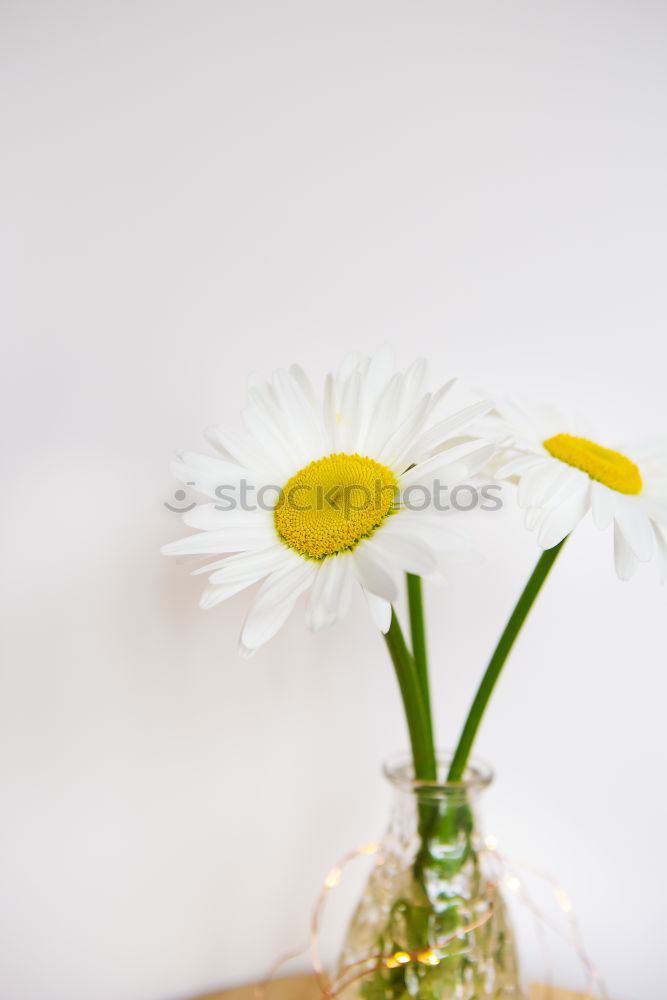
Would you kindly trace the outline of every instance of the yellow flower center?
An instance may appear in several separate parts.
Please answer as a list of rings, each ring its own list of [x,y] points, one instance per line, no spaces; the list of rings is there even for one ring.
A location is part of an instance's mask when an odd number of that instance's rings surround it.
[[[545,440],[542,445],[555,458],[588,474],[590,478],[597,481],[618,492],[631,495],[640,493],[642,489],[642,479],[638,466],[623,454],[599,445],[585,438],[575,436],[565,433],[559,433]]]
[[[354,454],[336,453],[312,462],[289,479],[282,491],[274,513],[275,526],[282,540],[301,555],[317,560],[342,552],[351,550],[363,539],[370,537],[386,517],[393,512],[398,485],[396,477],[390,469],[370,458]]]

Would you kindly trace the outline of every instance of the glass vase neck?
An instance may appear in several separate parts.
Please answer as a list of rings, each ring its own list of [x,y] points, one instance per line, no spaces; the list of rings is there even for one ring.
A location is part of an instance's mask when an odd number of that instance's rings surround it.
[[[391,758],[383,764],[383,774],[396,792],[423,800],[435,800],[452,802],[458,800],[473,801],[491,784],[494,778],[494,772],[485,762],[477,758],[471,759],[462,780],[451,782],[447,777],[454,752],[443,751],[436,754],[438,778],[434,781],[426,781],[415,778],[414,767],[411,756],[404,754]]]

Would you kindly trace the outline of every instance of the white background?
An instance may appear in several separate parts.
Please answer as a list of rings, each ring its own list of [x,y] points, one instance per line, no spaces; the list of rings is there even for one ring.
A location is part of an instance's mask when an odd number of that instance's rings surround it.
[[[3,381],[2,573],[4,584],[2,739],[2,949],[0,995],[8,1000],[171,1000],[252,977],[302,939],[320,878],[341,852],[380,833],[388,805],[379,762],[406,742],[398,697],[383,646],[359,603],[345,627],[311,636],[298,613],[275,642],[248,663],[236,658],[236,639],[249,594],[205,614],[196,608],[201,582],[157,550],[184,530],[162,504],[174,495],[167,464],[175,447],[206,450],[200,431],[208,422],[237,423],[246,375],[299,360],[318,378],[350,349],[393,344],[402,362],[426,354],[439,381],[448,376],[573,403],[598,422],[602,444],[658,436],[666,429],[667,7],[658,0],[534,2],[211,2],[6,2],[2,5]],[[555,872],[571,892],[587,943],[616,1000],[654,1000],[665,991],[665,594],[651,566],[628,586],[614,580],[610,538],[585,523],[567,546],[507,668],[477,748],[500,773],[486,804],[487,822],[507,851]],[[463,517],[462,526],[487,554],[486,566],[457,575],[446,590],[428,592],[439,738],[452,743],[490,649],[536,557],[535,543],[509,501],[503,514]],[[525,934],[524,963],[534,977],[544,970],[535,938]],[[560,979],[576,985],[577,963],[563,956]]]

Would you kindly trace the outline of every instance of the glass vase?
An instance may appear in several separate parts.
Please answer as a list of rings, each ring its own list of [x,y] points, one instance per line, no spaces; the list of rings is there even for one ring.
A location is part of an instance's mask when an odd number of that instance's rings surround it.
[[[337,971],[335,995],[343,1000],[489,1000],[493,998],[522,998],[514,936],[506,908],[495,881],[492,861],[484,847],[477,817],[478,798],[492,781],[492,772],[484,765],[473,761],[462,783],[446,782],[450,758],[442,754],[438,760],[438,782],[415,782],[411,763],[406,758],[386,765],[383,772],[393,787],[393,803],[388,830],[375,859],[374,867],[348,928]]]

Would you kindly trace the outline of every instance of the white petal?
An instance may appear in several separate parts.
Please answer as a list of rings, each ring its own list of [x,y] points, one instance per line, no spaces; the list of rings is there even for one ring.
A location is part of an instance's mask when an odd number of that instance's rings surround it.
[[[591,481],[585,472],[569,467],[559,461],[548,459],[549,464],[538,469],[534,468],[519,481],[518,499],[519,505],[540,506],[552,509],[580,491],[590,488]],[[525,482],[529,476],[532,480],[529,488]]]
[[[637,442],[615,444],[614,448],[640,466],[642,473],[645,468],[667,470],[667,439],[654,439]]]
[[[433,545],[442,542],[446,544],[450,539],[461,539],[452,529],[452,513],[447,511],[437,512],[431,508],[423,511],[403,508],[386,520],[380,529],[382,533],[391,537],[395,534],[412,537],[422,540],[426,545]]]
[[[400,474],[411,463],[416,442],[429,412],[430,402],[430,394],[426,394],[385,443],[377,454],[377,460],[393,469]]]
[[[452,436],[455,432],[460,431],[487,413],[493,405],[490,400],[483,400],[467,407],[437,423],[422,434],[415,447],[416,454],[420,456],[442,446],[448,437]]]
[[[323,408],[323,418],[328,447],[326,450],[334,453],[339,451],[337,417],[337,405],[335,393],[335,382],[333,374],[327,374],[325,381]]]
[[[615,566],[618,577],[624,581],[629,580],[634,574],[639,566],[639,562],[625,540],[616,522],[614,525],[614,550]]]
[[[345,617],[348,613],[352,597],[353,586],[355,578],[354,565],[350,554],[345,555],[340,555],[336,558],[342,563],[342,568],[337,579],[335,589],[331,597],[332,610],[334,623],[339,621]]]
[[[207,426],[203,430],[203,436],[208,442],[224,460],[237,464],[234,456],[226,450],[220,441],[219,436],[220,427],[212,424]]]
[[[400,374],[395,374],[381,393],[370,419],[365,438],[365,452],[370,455],[376,455],[396,426],[398,413],[403,389],[403,380]]]
[[[457,560],[469,562],[471,558],[477,563],[479,554],[473,550],[469,538],[452,527],[453,524],[460,524],[456,514],[451,512],[419,511],[401,510],[388,521],[383,530],[391,529],[421,540],[433,553],[437,561],[442,554],[455,556]],[[396,529],[392,528],[396,523]]]
[[[282,482],[291,475],[292,469],[271,452],[270,447],[264,447],[262,443],[243,431],[237,433],[221,428],[215,428],[213,431],[219,445],[237,461],[253,472],[256,476],[261,475],[263,482]]]
[[[303,461],[307,462],[316,457],[320,457],[324,442],[323,428],[307,397],[302,391],[297,381],[289,373],[278,370],[273,377],[273,387],[278,403],[278,409],[282,413],[286,426],[286,432],[299,450]]]
[[[244,409],[242,415],[245,426],[255,440],[261,440],[270,447],[273,454],[279,458],[281,468],[295,471],[309,460],[310,454],[298,436],[294,434],[288,422],[275,406],[269,407],[266,402],[256,391],[251,389],[248,394],[248,404]]]
[[[404,376],[403,401],[403,412],[400,416],[404,417],[417,405],[424,393],[428,370],[428,365],[425,359],[421,358],[415,360],[409,367]]]
[[[248,482],[253,481],[255,477],[244,467],[236,463],[191,452],[184,452],[171,462],[170,469],[173,476],[179,481],[193,487],[197,492],[212,498],[220,498],[220,492],[226,488],[237,489],[240,482],[244,479]]]
[[[204,610],[210,609],[245,589],[250,585],[252,581],[248,582],[238,581],[238,582],[217,587],[207,588],[203,591],[199,601],[199,607]]]
[[[215,570],[208,580],[213,586],[204,591],[200,600],[200,607],[206,609],[210,608],[224,600],[247,588],[272,572],[288,565],[290,554],[285,546],[277,546],[254,553],[243,553],[232,556],[196,571],[198,573]]]
[[[364,590],[365,595],[373,621],[379,630],[384,634],[388,632],[391,623],[392,607],[389,601],[383,599],[368,591]]]
[[[525,513],[524,523],[527,530],[532,531],[537,529],[542,522],[546,513],[545,508],[537,507],[527,507]]]
[[[275,530],[265,522],[258,518],[256,522],[249,522],[243,525],[230,522],[227,527],[212,531],[207,531],[172,542],[162,547],[161,552],[166,555],[200,555],[255,550],[266,547],[276,541]]]
[[[615,499],[614,512],[615,522],[624,538],[638,560],[642,562],[647,562],[652,558],[655,546],[654,532],[640,498],[618,494]]]
[[[524,474],[529,470],[540,464],[544,464],[544,456],[540,455],[524,455],[522,454],[509,459],[497,468],[494,474],[495,478],[501,479],[505,479]]]
[[[251,373],[248,377],[247,382],[247,390],[256,392],[264,399],[266,403],[275,406],[277,401],[273,388],[270,382],[263,377],[255,373]]]
[[[285,567],[271,574],[262,585],[244,624],[241,635],[240,650],[242,655],[248,656],[272,638],[284,624],[292,610],[299,596],[312,585],[316,571],[315,564],[295,556],[296,562],[292,561]]]
[[[400,570],[418,575],[427,575],[433,572],[436,566],[436,559],[429,546],[409,532],[402,532],[398,526],[389,531],[382,529],[365,543],[388,565]]]
[[[250,575],[255,566],[260,567],[266,566],[265,573],[272,573],[274,569],[279,569],[293,554],[285,545],[280,543],[268,545],[262,549],[257,549],[250,552],[237,552],[192,570],[192,576],[202,576],[205,572],[210,574],[209,583],[222,583],[231,577],[227,573],[217,576],[217,570],[225,570],[228,566],[233,570],[236,566],[239,572],[235,575],[241,576],[246,569]]]
[[[604,531],[612,523],[614,508],[614,497],[612,492],[606,485],[592,480],[591,485],[591,501],[593,518],[597,528]]]
[[[649,474],[644,470],[639,469],[642,475],[642,480],[645,485],[642,495],[648,496],[652,496],[663,499],[667,498],[667,472],[658,474],[654,473]]]
[[[435,561],[435,568],[426,575],[436,582],[443,582],[448,570],[454,565],[479,565],[481,559],[480,554],[473,549],[468,539],[451,529],[452,518],[445,513],[435,514],[402,511],[390,519],[383,531],[396,532],[407,538],[414,538],[430,551]]]
[[[179,462],[193,470],[198,470],[210,478],[225,481],[224,477],[235,482],[249,470],[242,464],[191,451],[185,451],[177,454],[176,465]]]
[[[364,377],[365,395],[368,395],[370,403],[374,406],[378,401],[382,393],[388,384],[394,372],[394,359],[392,350],[384,346],[371,357]]]
[[[370,540],[360,542],[352,553],[354,562],[354,566],[357,577],[364,589],[391,602],[396,601],[398,594],[398,588],[391,572],[382,556],[370,545]]]
[[[232,555],[195,571],[193,575],[198,575],[205,572],[210,572],[209,582],[213,584],[220,584],[245,579],[255,581],[272,572],[293,563],[293,555],[287,547],[281,544],[277,544],[254,552],[245,552]]]
[[[448,449],[435,455],[401,475],[399,485],[401,490],[419,484],[431,489],[436,478],[443,486],[451,486],[462,482],[467,478],[472,476],[488,462],[494,453],[495,445],[491,443],[480,444],[477,440]]]
[[[500,399],[496,397],[495,411],[500,419],[512,432],[512,436],[523,442],[529,442],[533,444],[537,441],[541,441],[546,435],[539,433],[544,429],[539,427],[539,423],[534,414],[529,412],[525,405],[521,401],[514,399]]]
[[[353,576],[351,555],[345,554],[324,559],[318,566],[313,586],[310,591],[306,615],[306,624],[311,630],[316,631],[333,624],[345,615],[349,609]]]
[[[552,506],[548,506],[538,532],[538,543],[545,550],[552,548],[565,538],[576,526],[588,511],[590,504],[588,482],[577,484],[565,498],[560,500]]]
[[[569,472],[561,463],[545,457],[540,464],[535,465],[523,474],[520,478],[517,491],[517,502],[520,508],[531,507],[540,507],[551,500],[557,484],[562,481],[569,478]]]
[[[305,399],[307,399],[314,413],[318,412],[319,407],[315,391],[308,377],[299,364],[291,364],[289,371],[291,375],[300,388]]]
[[[441,385],[432,395],[432,405],[431,409],[433,413],[436,411],[440,403],[446,396],[452,387],[457,381],[456,376]]]
[[[361,366],[369,360],[358,351],[352,351],[345,356],[338,370],[336,377],[337,386],[342,387],[347,380],[351,377],[354,372],[358,371]]]
[[[360,412],[357,442],[357,450],[364,455],[375,455],[378,448],[369,447],[369,433],[372,420],[383,394],[387,388],[392,377],[393,365],[393,359],[391,351],[384,349],[370,358],[362,374],[363,380],[360,404]]]
[[[657,497],[642,494],[642,499],[644,503],[647,514],[652,520],[657,522],[662,525],[667,527],[667,499],[661,497]]]
[[[186,525],[193,528],[207,531],[214,530],[229,530],[242,529],[249,526],[258,527],[262,525],[275,536],[275,530],[273,524],[272,512],[258,508],[253,510],[245,510],[237,508],[228,510],[221,504],[215,503],[207,503],[198,505],[190,511],[184,512],[182,519]]]
[[[362,381],[359,373],[355,371],[345,384],[340,402],[340,409],[337,415],[339,445],[343,452],[352,453],[358,451],[358,441],[361,419],[361,395]]]

